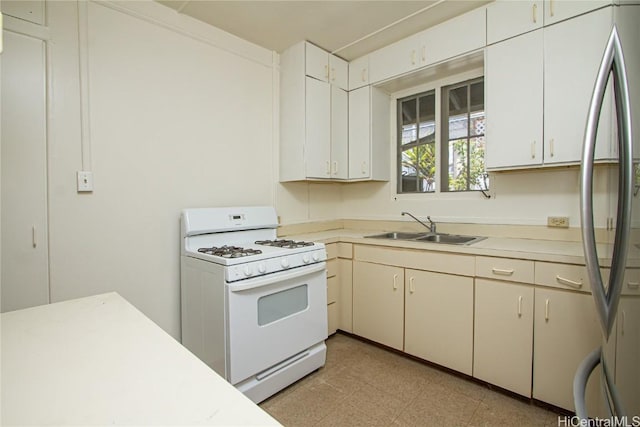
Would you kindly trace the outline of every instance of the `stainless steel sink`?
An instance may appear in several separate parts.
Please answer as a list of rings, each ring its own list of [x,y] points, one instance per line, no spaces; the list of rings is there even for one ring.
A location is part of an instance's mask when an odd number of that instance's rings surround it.
[[[473,236],[456,235],[444,234],[431,234],[415,239],[415,240],[419,241],[423,241],[435,243],[451,244],[462,245],[469,245],[481,240],[485,239],[485,237]]]
[[[460,245],[470,245],[486,238],[481,236],[475,236],[457,235],[442,233],[430,233],[408,232],[389,232],[375,235],[365,236],[367,238],[372,238],[392,240],[401,240],[434,243]]]
[[[396,240],[413,240],[425,236],[429,233],[419,232],[387,232],[389,233],[377,234],[378,235],[364,236],[367,238],[374,238]]]

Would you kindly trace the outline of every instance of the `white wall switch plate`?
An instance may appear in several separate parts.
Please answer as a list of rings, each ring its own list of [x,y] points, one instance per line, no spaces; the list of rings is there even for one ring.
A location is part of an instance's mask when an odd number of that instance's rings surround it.
[[[77,192],[93,192],[93,175],[91,171],[77,171]]]

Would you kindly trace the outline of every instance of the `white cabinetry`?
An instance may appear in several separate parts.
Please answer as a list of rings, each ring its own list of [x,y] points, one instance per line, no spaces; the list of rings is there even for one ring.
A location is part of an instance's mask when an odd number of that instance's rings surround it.
[[[292,181],[310,179],[343,179],[347,178],[348,114],[347,104],[348,66],[346,62],[306,42],[301,42],[291,47],[281,55],[280,140],[280,181]]]
[[[509,282],[501,282],[494,280],[476,279],[475,289],[474,373],[475,377],[527,397],[531,397],[531,382],[533,339],[533,316],[534,290],[532,286],[522,285]]]
[[[379,180],[384,181],[389,180],[390,144],[390,101],[389,96],[379,89],[372,86],[366,86],[349,92],[349,117],[348,136],[349,146],[348,153],[349,161],[348,176],[350,180]]]
[[[406,269],[405,274],[405,337],[404,352],[469,375],[472,373],[473,348],[473,278],[453,275]]]
[[[544,24],[548,25],[585,13],[607,5],[612,5],[612,0],[545,0]]]
[[[517,35],[543,27],[543,0],[524,0],[520,1],[504,0],[497,0],[487,7],[487,44],[492,44]]]
[[[373,84],[458,56],[483,47],[486,43],[486,10],[483,6],[443,23],[384,47],[369,54],[369,81]]]
[[[616,376],[615,381],[621,396],[628,400],[622,402],[629,414],[640,414],[640,365],[636,356],[640,353],[640,298],[635,297],[623,296],[619,304],[617,324],[616,356]]]
[[[10,311],[48,303],[49,297],[47,190],[46,89],[45,43],[35,38],[5,30],[3,34],[4,46],[1,62],[1,187],[1,244],[2,248],[1,269],[1,311]]]
[[[349,90],[354,90],[369,84],[369,55],[367,55],[352,61],[349,64]]]
[[[486,76],[487,146],[486,163],[488,169],[506,169],[519,167],[579,163],[581,158],[582,141],[589,103],[601,57],[613,22],[613,8],[609,7],[492,45],[487,48]],[[615,147],[612,136],[612,101],[610,91],[606,94],[600,121],[595,156],[596,160],[605,161],[615,157]]]

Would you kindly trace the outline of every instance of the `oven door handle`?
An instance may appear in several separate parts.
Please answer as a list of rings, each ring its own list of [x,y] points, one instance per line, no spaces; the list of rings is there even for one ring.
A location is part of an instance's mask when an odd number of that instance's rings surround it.
[[[322,262],[306,267],[299,267],[285,273],[273,273],[262,277],[258,277],[253,279],[249,279],[236,283],[229,284],[229,289],[233,292],[239,292],[276,283],[290,279],[302,277],[314,273],[326,270],[326,262]]]

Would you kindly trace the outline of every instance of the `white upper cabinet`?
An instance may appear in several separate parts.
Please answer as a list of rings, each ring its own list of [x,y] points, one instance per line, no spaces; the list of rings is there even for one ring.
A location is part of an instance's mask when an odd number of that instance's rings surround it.
[[[420,50],[421,34],[417,34],[372,52],[369,56],[369,79],[370,83],[376,83],[405,73],[414,70],[420,66]]]
[[[581,158],[585,126],[590,102],[600,63],[613,22],[613,10],[609,7],[544,28],[544,164],[550,164],[579,162]],[[599,123],[595,157],[602,160],[612,157],[612,104],[611,89],[605,95]],[[561,4],[565,2],[555,2]]]
[[[321,81],[328,82],[337,86],[344,90],[348,90],[348,63],[340,58],[337,57],[308,42],[305,42],[305,69],[306,75],[312,77]]]
[[[486,43],[486,9],[481,7],[447,21],[429,29],[406,38],[373,52],[369,55],[369,83],[374,84],[466,53],[484,47]]]
[[[420,66],[427,66],[485,47],[486,43],[486,8],[479,8],[444,22],[421,33],[421,39],[419,55]]]
[[[487,44],[491,44],[537,29],[542,27],[543,23],[544,6],[542,0],[528,1],[498,0],[487,7]]]
[[[487,118],[486,137],[486,165],[487,169],[541,165],[543,160],[543,38],[542,29],[488,47],[486,51],[485,105]]]
[[[369,84],[369,54],[362,57],[352,61],[349,64],[349,90],[354,90]]]
[[[306,42],[301,42],[288,49],[281,55],[280,73],[281,79],[280,92],[280,181],[297,181],[311,179],[343,179],[347,178],[348,124],[347,93],[343,88],[347,87],[348,65],[337,57],[330,60],[331,56],[326,52]]]
[[[546,0],[544,6],[544,25],[549,25],[582,14],[589,12],[598,8],[612,4],[612,0]]]
[[[390,129],[389,125],[390,107],[390,101],[389,96],[380,90],[371,86],[366,86],[349,92],[349,152],[348,156],[349,166],[348,176],[350,180],[378,180],[385,181],[389,180],[390,144]]]

